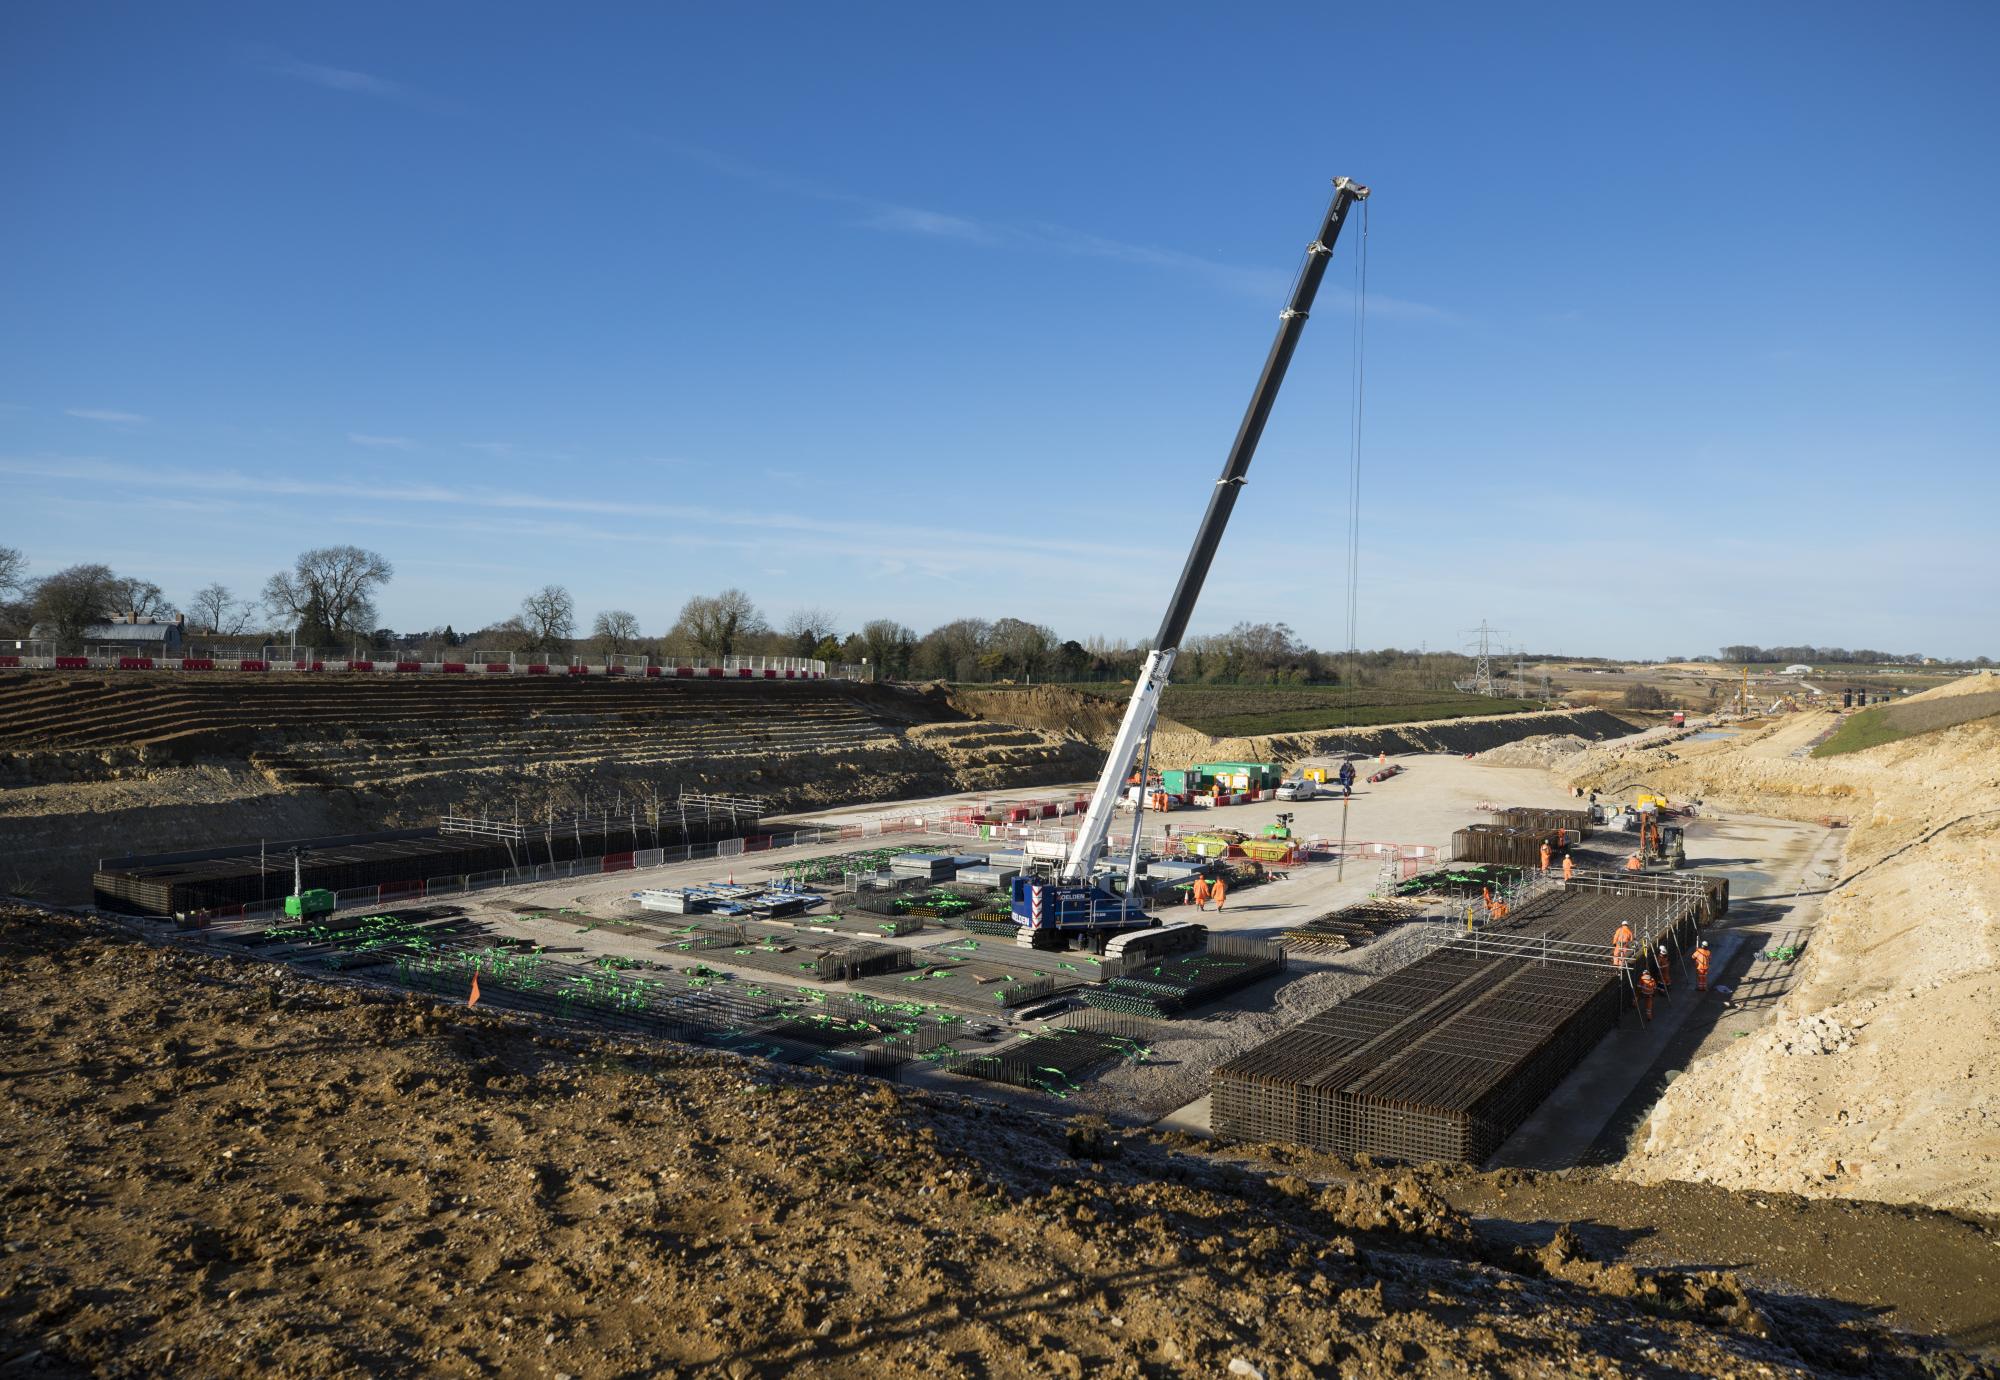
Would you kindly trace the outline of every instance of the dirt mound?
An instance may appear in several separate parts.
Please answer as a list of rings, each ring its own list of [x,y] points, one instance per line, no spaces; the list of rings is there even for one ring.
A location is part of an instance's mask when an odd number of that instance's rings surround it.
[[[1575,1251],[1537,1254],[1477,1236],[1471,1221],[1412,1176],[1363,1173],[1336,1187],[1254,1174],[1088,1126],[708,1051],[607,1041],[239,962],[157,951],[72,922],[13,913],[0,930],[10,980],[8,1069],[0,1112],[10,1156],[8,1249],[0,1257],[0,1365],[53,1374],[368,1375],[410,1370],[512,1374],[897,1377],[923,1375],[1191,1376],[1670,1370],[1689,1375],[1820,1374],[1829,1356],[1857,1374],[1989,1376],[1978,1362],[1790,1299],[1753,1297],[1728,1278],[1602,1270]]]
[[[1576,734],[1548,734],[1528,738],[1480,753],[1475,760],[1483,765],[1502,767],[1527,767],[1552,768],[1567,758],[1588,749],[1592,742]]]
[[[1124,701],[1054,686],[991,690],[960,686],[940,688],[954,708],[979,719],[1048,731],[1107,746],[1116,733],[1125,709]],[[1190,733],[1194,731],[1167,718],[1159,719],[1160,731]]]

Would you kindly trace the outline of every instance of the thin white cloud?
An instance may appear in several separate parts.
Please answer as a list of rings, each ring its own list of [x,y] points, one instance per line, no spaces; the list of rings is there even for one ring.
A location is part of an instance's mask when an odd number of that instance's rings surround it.
[[[805,535],[854,543],[855,551],[879,552],[885,543],[907,548],[912,535],[908,527],[830,520],[780,512],[669,504],[624,498],[588,498],[564,494],[453,487],[435,484],[338,482],[244,474],[238,471],[169,469],[74,457],[0,458],[0,472],[91,485],[118,485],[126,488],[339,499],[384,504],[430,504],[532,515],[527,524],[546,524],[545,514],[676,523],[695,530],[726,529]],[[1097,541],[1016,536],[969,529],[926,528],[923,535],[941,543],[939,557],[976,553],[981,560],[1017,558],[1022,552],[1085,557],[1097,562],[1147,554],[1139,549],[1110,546]],[[577,535],[608,531],[601,524],[576,526]],[[634,533],[638,539],[658,540],[656,532]]]
[[[866,228],[959,240],[982,245],[1000,244],[1004,236],[985,226],[962,217],[913,207],[888,204],[873,204],[864,218],[856,223]]]
[[[89,408],[69,408],[64,411],[69,416],[86,420],[115,424],[131,425],[149,423],[152,419],[147,416],[118,410]]]
[[[855,225],[887,232],[953,240],[982,247],[1011,248],[1104,259],[1209,278],[1232,292],[1272,299],[1280,297],[1297,266],[1250,268],[1214,261],[1188,252],[1109,238],[1047,221],[1005,222],[981,221],[946,212],[880,200],[775,171],[715,151],[643,134],[638,136],[729,178],[792,196],[859,208],[863,213]],[[1435,306],[1370,292],[1369,311],[1400,319],[1450,321],[1451,314]],[[1329,282],[1322,291],[1337,301],[1351,301],[1351,291]]]
[[[416,442],[409,438],[399,436],[351,433],[346,434],[349,442],[363,447],[411,450],[416,448]]]
[[[327,90],[382,99],[408,99],[415,94],[411,88],[390,80],[357,70],[304,61],[288,53],[268,48],[254,48],[249,51],[250,61],[267,72]]]

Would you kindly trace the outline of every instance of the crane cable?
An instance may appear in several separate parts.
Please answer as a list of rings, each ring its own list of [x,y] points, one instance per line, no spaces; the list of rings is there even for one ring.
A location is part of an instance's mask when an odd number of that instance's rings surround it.
[[[1351,372],[1350,467],[1348,487],[1346,649],[1349,655],[1349,681],[1352,685],[1352,657],[1357,650],[1358,592],[1362,444],[1365,386],[1365,344],[1369,202],[1362,201],[1362,235],[1355,260],[1354,317],[1352,332]]]

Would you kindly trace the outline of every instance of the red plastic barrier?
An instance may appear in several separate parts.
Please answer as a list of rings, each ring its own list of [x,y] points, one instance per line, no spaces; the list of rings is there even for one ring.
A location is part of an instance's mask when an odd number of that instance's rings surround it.
[[[1045,803],[1041,808],[1041,814],[1043,818],[1057,818],[1060,814],[1060,810],[1059,806],[1053,803]]]
[[[505,674],[511,672],[511,665],[504,663],[486,663],[484,668],[486,673],[493,674]]]
[[[663,675],[663,668],[655,666],[649,666],[645,668],[644,673],[647,677],[659,677]]]
[[[463,663],[456,663],[446,662],[440,664],[441,673],[456,674],[463,674],[468,672],[468,666]]]
[[[629,851],[625,853],[604,855],[602,862],[602,871],[606,873],[633,870],[635,863],[635,855]]]
[[[681,666],[674,668],[674,675],[679,678],[692,678],[695,672],[693,667]]]
[[[766,668],[763,673],[764,677],[768,679],[777,677],[778,673],[775,668]]]
[[[738,678],[750,678],[754,675],[750,668],[738,668]]]
[[[16,668],[20,666],[21,662],[21,657],[14,655],[0,655],[0,667]]]
[[[357,660],[348,662],[348,670],[355,672],[372,672],[374,668],[373,661]]]
[[[530,664],[525,668],[527,674],[534,675],[545,675],[549,674],[549,667],[545,664]]]
[[[154,668],[153,658],[142,656],[140,657],[118,657],[117,668],[121,670],[149,670]]]
[[[244,659],[239,662],[238,669],[244,671],[264,672],[270,669],[270,662],[260,659]]]
[[[605,674],[611,676],[622,676],[628,674],[628,668],[620,665],[608,665],[605,670]]]
[[[80,656],[58,656],[54,658],[56,669],[89,669],[89,658]]]
[[[743,840],[745,852],[767,851],[771,848],[773,841],[773,835],[758,835],[756,836],[748,836]]]
[[[588,674],[588,667],[581,665],[572,665],[567,668],[567,674],[574,676],[584,676]]]
[[[706,671],[707,676],[713,678],[721,678],[724,674],[723,669],[718,667],[708,667]]]
[[[422,671],[422,663],[418,661],[410,661],[400,660],[395,663],[395,671],[399,673],[417,673]]]

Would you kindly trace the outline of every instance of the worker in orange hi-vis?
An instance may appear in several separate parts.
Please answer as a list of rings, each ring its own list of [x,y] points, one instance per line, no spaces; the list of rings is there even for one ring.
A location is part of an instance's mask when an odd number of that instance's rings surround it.
[[[1494,901],[1493,895],[1490,886],[1482,886],[1482,896],[1485,906],[1490,910],[1493,905]]]
[[[1621,921],[1613,936],[1612,945],[1612,962],[1615,968],[1623,968],[1626,964],[1634,937],[1634,933],[1628,924]]]
[[[1655,966],[1659,975],[1659,981],[1662,987],[1671,987],[1671,959],[1666,945],[1663,943],[1658,946],[1655,958]]]
[[[1540,869],[1545,872],[1550,870],[1553,858],[1552,848],[1549,842],[1544,840],[1540,847]]]
[[[1199,910],[1204,910],[1210,898],[1211,890],[1209,881],[1204,877],[1198,876],[1192,886],[1192,897]]]
[[[1640,854],[1634,853],[1629,856],[1624,869],[1629,872],[1639,872],[1643,870],[1643,864]]]
[[[469,995],[467,1003],[468,1008],[476,1006],[480,998],[480,993],[477,970],[475,970],[472,976]]]
[[[1509,910],[1508,904],[1503,900],[1495,903],[1491,909],[1491,917],[1495,920],[1505,919]]]
[[[1707,990],[1706,984],[1711,958],[1709,947],[1706,941],[1701,941],[1693,952],[1692,959],[1697,978],[1697,990],[1703,992]]]
[[[1214,883],[1212,891],[1213,898],[1219,914],[1222,911],[1227,893],[1226,881],[1219,876]]]
[[[1650,971],[1643,971],[1639,977],[1635,997],[1635,1008],[1639,1008],[1643,1000],[1643,1012],[1645,1020],[1650,1023],[1654,1016],[1654,1000],[1659,987]]]
[[[1562,861],[1562,869],[1565,882],[1573,880],[1574,874],[1574,865],[1572,856],[1566,852]]]

